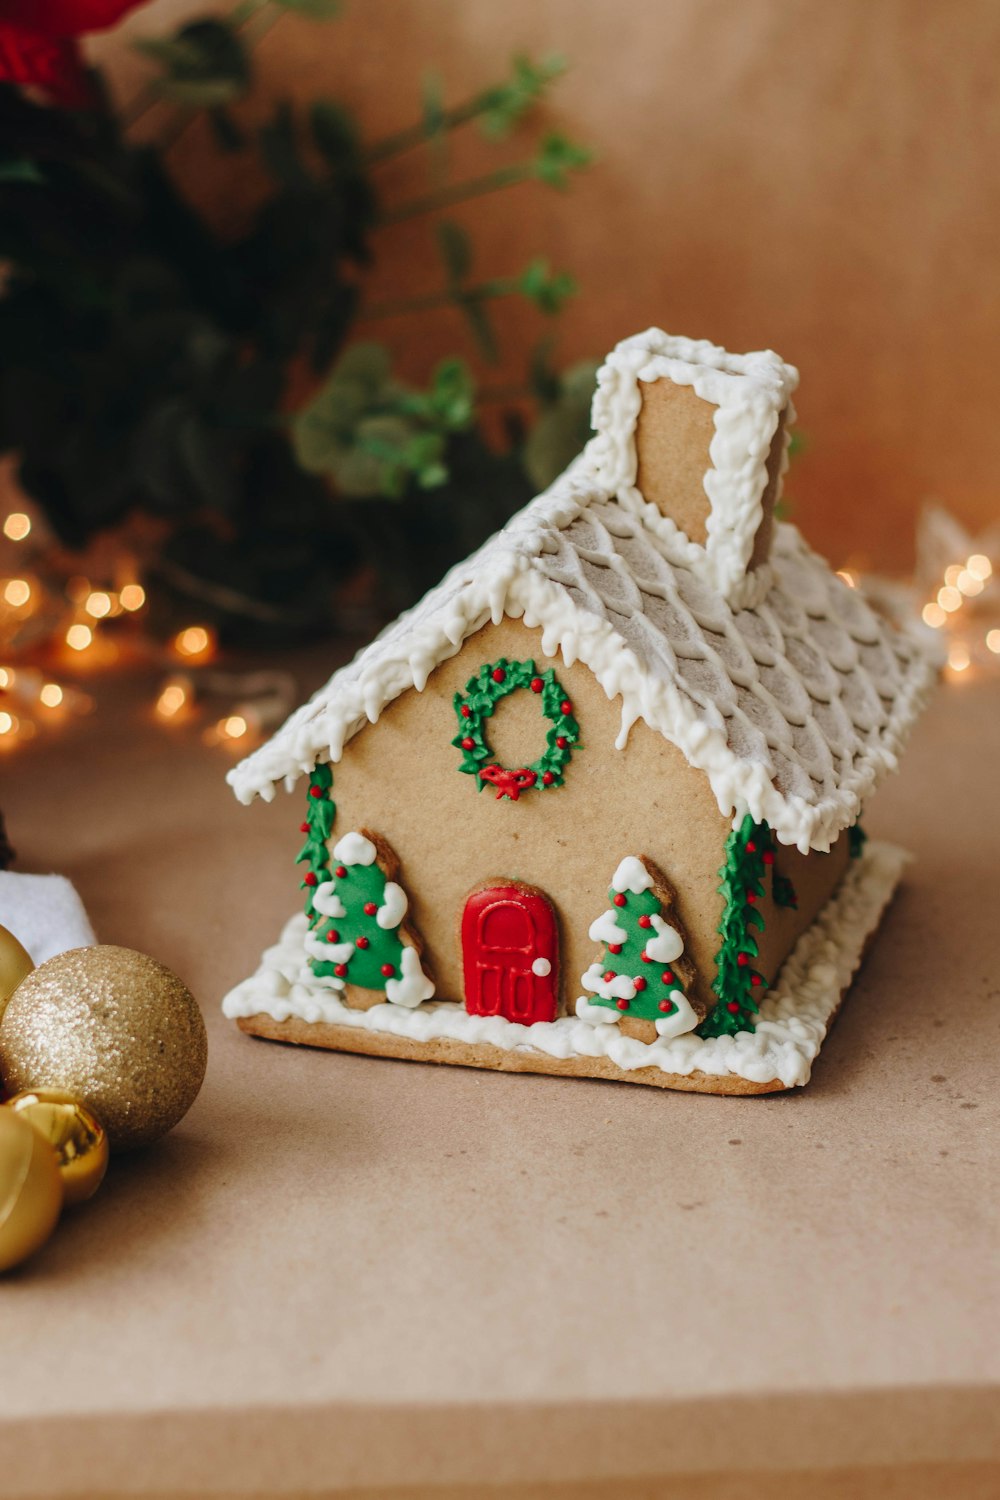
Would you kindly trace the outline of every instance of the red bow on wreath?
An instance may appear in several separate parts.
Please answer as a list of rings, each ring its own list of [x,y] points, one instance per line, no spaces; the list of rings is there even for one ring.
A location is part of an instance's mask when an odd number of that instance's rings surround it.
[[[482,769],[479,774],[481,779],[497,787],[497,801],[506,796],[511,800],[518,801],[521,790],[526,790],[534,786],[537,780],[537,773],[529,768],[523,768],[511,771],[497,765],[491,765]]]

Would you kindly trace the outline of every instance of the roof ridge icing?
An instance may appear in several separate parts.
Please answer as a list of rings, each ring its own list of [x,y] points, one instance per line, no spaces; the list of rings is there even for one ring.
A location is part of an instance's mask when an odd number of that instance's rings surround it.
[[[599,370],[592,412],[593,436],[584,453],[602,487],[643,520],[663,541],[672,560],[691,568],[739,608],[758,603],[770,586],[770,570],[766,561],[751,571],[755,540],[763,519],[763,497],[769,478],[767,467],[772,443],[784,416],[775,494],[779,493],[788,462],[788,443],[795,412],[791,397],[799,382],[798,370],[769,349],[737,355],[707,341],[670,335],[655,326],[616,345]],[[645,389],[661,380],[688,389],[713,409],[713,435],[705,457],[703,487],[709,503],[704,542],[689,537],[671,516],[663,513],[637,487],[639,456],[636,438]]]
[[[795,528],[781,523],[774,534],[772,588],[753,608],[737,608],[672,553],[671,541],[608,491],[586,455],[341,669],[267,742],[228,774],[239,799],[272,798],[279,781],[289,789],[320,759],[338,762],[349,739],[410,687],[422,690],[433,670],[488,621],[516,618],[541,631],[544,654],[587,665],[610,699],[622,699],[621,749],[639,718],[677,746],[709,779],[721,811],[737,824],[746,811],[768,822],[781,842],[824,849],[857,817],[862,801],[890,769],[931,685],[933,669],[914,639],[896,632],[810,550]]]

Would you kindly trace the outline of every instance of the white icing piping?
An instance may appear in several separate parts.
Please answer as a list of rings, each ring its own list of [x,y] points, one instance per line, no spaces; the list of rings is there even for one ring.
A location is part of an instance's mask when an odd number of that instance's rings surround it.
[[[280,1022],[293,1018],[387,1033],[427,1044],[440,1037],[510,1049],[534,1050],[555,1058],[606,1056],[625,1071],[651,1066],[682,1076],[698,1071],[714,1076],[735,1075],[759,1084],[777,1080],[787,1088],[806,1084],[840,997],[860,963],[865,945],[890,899],[909,856],[892,845],[869,841],[860,857],[852,863],[835,895],[799,940],[782,967],[775,986],[764,999],[756,1031],[704,1040],[690,1031],[678,1036],[665,1035],[657,1021],[658,1040],[647,1044],[621,1034],[617,1026],[591,1023],[614,1013],[591,1017],[570,1016],[528,1027],[497,1017],[472,1016],[454,1002],[430,1002],[413,1009],[385,1003],[360,1012],[344,1005],[335,994],[312,978],[303,984],[302,941],[307,919],[299,913],[287,923],[278,944],[264,952],[258,973],[235,988],[222,1003],[229,1019],[265,1014]]]
[[[421,687],[432,666],[456,653],[464,640],[487,619],[522,618],[528,627],[541,627],[543,651],[552,658],[561,654],[568,665],[580,659],[592,672],[610,700],[622,696],[621,732],[615,745],[624,749],[630,727],[640,718],[680,749],[691,764],[707,774],[722,815],[732,818],[734,828],[748,810],[756,821],[767,820],[779,842],[795,845],[803,852],[828,849],[840,832],[857,818],[862,804],[882,775],[897,768],[897,754],[934,678],[931,667],[916,660],[897,697],[879,743],[869,744],[865,757],[840,779],[836,793],[815,804],[778,791],[765,764],[738,758],[727,744],[724,728],[710,722],[696,704],[667,680],[651,676],[610,622],[589,611],[578,610],[566,590],[539,571],[534,557],[498,550],[495,571],[488,579],[475,576],[451,598],[447,611],[398,643],[399,655],[378,657],[369,672],[341,687],[333,700],[309,716],[301,709],[280,734],[228,774],[242,801],[274,798],[274,779],[282,775],[290,787],[319,760],[339,761],[346,741],[369,719],[408,687]],[[557,496],[572,516],[580,513],[580,503],[570,494]]]
[[[747,571],[763,515],[762,498],[767,485],[767,459],[782,410],[788,407],[778,488],[787,466],[787,445],[794,414],[790,396],[798,383],[798,372],[770,350],[735,356],[708,342],[670,336],[654,328],[619,343],[600,369],[591,420],[596,434],[584,451],[601,484],[660,537],[672,559],[689,567],[738,608],[755,606],[772,584],[769,566]],[[694,542],[635,488],[638,461],[634,434],[642,403],[641,383],[662,379],[692,387],[697,395],[714,406],[714,431],[703,485],[710,502],[705,544]]]

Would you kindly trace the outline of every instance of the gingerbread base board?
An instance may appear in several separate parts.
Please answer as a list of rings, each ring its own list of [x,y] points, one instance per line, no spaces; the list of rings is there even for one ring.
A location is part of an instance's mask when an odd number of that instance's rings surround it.
[[[789,956],[762,1006],[756,1032],[705,1040],[692,1034],[648,1044],[620,1035],[614,1024],[597,1026],[570,1016],[529,1028],[494,1017],[474,1017],[452,1002],[427,1002],[413,1011],[384,1003],[362,1011],[350,1010],[330,991],[310,983],[302,945],[305,917],[291,918],[278,944],[264,953],[260,970],[228,995],[222,1008],[245,1032],[273,1040],[372,1055],[510,1071],[617,1080],[687,1091],[734,1095],[771,1093],[804,1084],[843,998],[897,886],[908,856],[892,845],[871,842],[847,872],[838,889]]]

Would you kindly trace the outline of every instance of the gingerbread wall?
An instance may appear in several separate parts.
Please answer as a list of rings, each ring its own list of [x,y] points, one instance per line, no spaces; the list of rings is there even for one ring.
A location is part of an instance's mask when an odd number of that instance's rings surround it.
[[[599,950],[587,935],[590,924],[607,906],[607,886],[620,859],[628,854],[649,856],[661,867],[678,892],[678,909],[699,976],[697,993],[709,1006],[721,907],[717,878],[730,825],[720,814],[706,778],[690,766],[681,753],[641,721],[633,727],[625,753],[613,747],[620,727],[620,705],[609,701],[586,667],[545,657],[539,634],[512,620],[482,628],[432,674],[424,693],[408,692],[388,706],[375,726],[367,727],[351,740],[334,772],[335,836],[365,826],[388,840],[401,862],[400,880],[410,896],[412,920],[425,943],[439,998],[461,999],[463,992],[458,927],[467,894],[490,876],[515,879],[541,888],[554,903],[560,921],[564,1005],[582,993],[579,980]],[[582,733],[562,787],[531,791],[515,802],[496,799],[490,788],[477,793],[475,779],[458,771],[461,755],[450,743],[458,728],[451,698],[482,665],[504,656],[553,667],[572,704]],[[774,909],[769,897],[761,904],[766,924],[761,966],[769,976],[840,878],[847,850],[807,858],[783,848],[776,867],[793,879],[800,896],[799,912]],[[533,695],[517,693],[497,705],[489,740],[501,763],[519,766],[539,756],[548,726]]]

